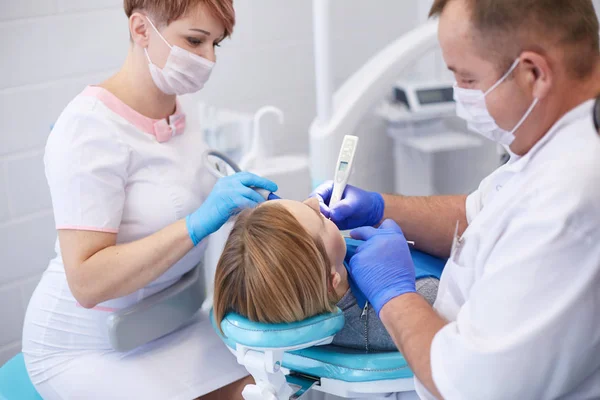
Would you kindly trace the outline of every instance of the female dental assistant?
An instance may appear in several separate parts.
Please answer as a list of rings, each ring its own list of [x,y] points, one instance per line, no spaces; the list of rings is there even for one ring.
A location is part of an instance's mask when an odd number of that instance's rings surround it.
[[[233,213],[261,202],[263,198],[249,187],[277,191],[276,184],[245,172],[215,182],[203,167],[201,156],[206,147],[200,136],[185,132],[185,117],[175,97],[200,90],[209,78],[215,59],[215,47],[232,32],[235,17],[231,0],[184,0],[175,2],[156,0],[125,0],[124,5],[129,21],[131,44],[125,63],[119,73],[97,86],[89,86],[65,108],[48,139],[45,156],[46,175],[50,188],[58,237],[56,248],[57,256],[50,263],[31,299],[24,324],[23,351],[30,378],[44,399],[192,399],[209,394],[206,398],[241,398],[242,378],[247,375],[212,330],[207,316],[200,312],[189,324],[169,335],[127,353],[118,353],[110,348],[105,322],[110,312],[133,304],[172,285],[201,261],[207,236],[219,229]]]

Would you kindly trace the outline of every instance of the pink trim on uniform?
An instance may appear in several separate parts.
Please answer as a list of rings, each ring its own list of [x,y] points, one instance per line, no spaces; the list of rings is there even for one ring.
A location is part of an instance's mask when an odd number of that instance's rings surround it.
[[[106,228],[93,227],[87,226],[65,225],[57,225],[56,228],[58,230],[73,230],[92,231],[108,233],[118,233],[118,229]]]
[[[114,312],[119,310],[119,309],[101,306],[96,306],[90,309],[100,311],[107,312]],[[80,308],[84,308],[83,306],[78,303],[76,303],[76,307]]]
[[[186,124],[186,120],[185,115],[182,111],[179,103],[177,100],[175,113],[167,119],[153,119],[145,116],[130,107],[109,91],[99,86],[89,86],[84,89],[81,95],[96,98],[109,108],[112,111],[124,118],[139,129],[147,133],[155,136],[159,142],[163,142],[167,141],[172,137],[184,132]]]

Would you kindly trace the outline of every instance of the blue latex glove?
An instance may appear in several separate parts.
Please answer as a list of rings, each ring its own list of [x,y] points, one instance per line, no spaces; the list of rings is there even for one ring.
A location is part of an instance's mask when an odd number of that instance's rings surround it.
[[[399,226],[392,220],[387,219],[383,222],[379,228],[364,227],[353,230],[350,235],[354,238],[367,241],[359,247],[350,261],[348,271],[353,281],[367,298],[378,314],[386,303],[396,297],[407,293],[416,292],[415,281],[415,269],[407,242]]]
[[[278,188],[276,184],[269,180],[247,172],[241,172],[233,175],[221,178],[216,183],[211,192],[201,207],[186,218],[186,225],[190,236],[195,246],[207,236],[215,232],[234,215],[245,208],[251,208],[265,201],[261,195],[251,188],[264,189],[270,192],[275,192]]]
[[[309,197],[315,197],[319,200],[322,212],[325,217],[329,218],[342,230],[351,229],[364,226],[373,226],[379,224],[383,216],[385,205],[383,198],[379,193],[366,191],[350,185],[347,185],[342,196],[342,200],[330,208],[329,205],[333,189],[333,181],[328,181],[317,187]]]

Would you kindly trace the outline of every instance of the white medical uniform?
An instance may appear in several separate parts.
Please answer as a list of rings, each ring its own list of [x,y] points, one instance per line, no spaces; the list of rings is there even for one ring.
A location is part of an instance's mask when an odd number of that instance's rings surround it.
[[[200,134],[184,133],[185,117],[179,109],[169,120],[154,120],[137,113],[109,92],[99,87],[88,87],[68,105],[58,120],[47,142],[45,157],[46,174],[50,187],[57,229],[75,229],[117,233],[117,243],[124,243],[141,239],[184,217],[199,207],[216,182],[201,163],[201,156],[206,147]],[[110,312],[133,304],[173,284],[184,274],[200,263],[206,246],[202,242],[154,282],[130,295],[105,302],[90,310],[80,307],[69,290],[58,241],[56,245],[57,256],[51,261],[32,297],[26,315],[23,337],[23,351],[30,378],[44,399],[123,399],[190,400],[237,380],[247,375],[211,328],[207,315],[201,312],[184,327],[167,336],[127,353],[118,353],[112,350],[107,337],[106,319]]]
[[[454,249],[441,278],[438,297],[434,307],[441,316],[450,321],[434,338],[431,350],[431,367],[435,384],[445,399],[600,399],[600,138],[594,128],[592,117],[593,101],[589,101],[568,112],[524,157],[515,157],[484,180],[479,188],[467,200],[467,218],[469,225]],[[417,380],[417,392],[423,399],[434,399]]]

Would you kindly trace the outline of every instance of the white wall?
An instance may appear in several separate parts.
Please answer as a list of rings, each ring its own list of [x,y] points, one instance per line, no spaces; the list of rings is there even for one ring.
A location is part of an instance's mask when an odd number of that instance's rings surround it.
[[[218,65],[207,87],[199,94],[186,99],[187,105],[199,99],[219,106],[252,112],[262,105],[275,104],[284,111],[286,118],[285,134],[271,138],[279,154],[290,152],[308,152],[308,127],[315,114],[312,20],[312,0],[237,0],[238,23],[232,40],[223,44],[219,51]],[[419,0],[396,1],[392,0],[380,0],[374,8],[373,3],[357,0],[332,0],[332,23],[334,79],[338,86],[371,56],[393,39],[415,26],[416,7]]]
[[[122,11],[122,0],[0,0],[0,260],[0,365],[20,350],[21,330],[25,307],[32,292],[53,253],[55,234],[50,199],[43,171],[43,149],[50,127],[66,104],[87,84],[100,82],[116,70],[124,59],[128,43],[126,21]],[[286,112],[286,132],[276,139],[279,152],[307,152],[307,129],[315,113],[311,0],[236,0],[238,23],[233,39],[220,48],[217,68],[210,83],[201,94],[183,99],[187,106],[201,99],[215,105],[252,112],[264,104],[275,104]],[[393,38],[415,26],[418,1],[377,0],[377,5],[359,0],[334,0],[333,5],[335,80],[340,83],[369,57]]]
[[[0,364],[19,351],[24,310],[31,294],[52,253],[55,236],[50,200],[44,175],[42,161],[43,147],[51,125],[67,102],[88,82],[96,82],[106,76],[121,63],[126,44],[122,38],[126,34],[119,0],[92,1],[70,0],[0,1],[0,51],[2,55],[0,65],[0,257]]]

